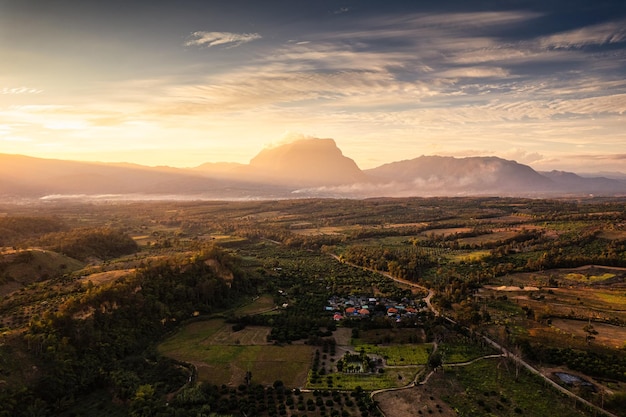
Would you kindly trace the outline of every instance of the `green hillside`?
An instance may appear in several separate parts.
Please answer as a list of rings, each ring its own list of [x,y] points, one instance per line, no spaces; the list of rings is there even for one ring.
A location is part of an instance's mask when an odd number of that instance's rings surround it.
[[[77,270],[83,267],[83,263],[74,259],[58,253],[46,250],[34,249],[29,249],[25,250],[7,250],[0,255],[0,294],[6,295],[7,289],[17,289],[32,283],[63,275]]]

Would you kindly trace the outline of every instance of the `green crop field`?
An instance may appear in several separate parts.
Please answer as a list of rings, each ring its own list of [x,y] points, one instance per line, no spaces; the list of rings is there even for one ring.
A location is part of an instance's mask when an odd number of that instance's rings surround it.
[[[537,377],[521,371],[517,379],[515,377],[515,366],[498,359],[490,359],[477,362],[467,366],[457,367],[445,367],[445,371],[438,373],[436,378],[432,378],[429,382],[435,388],[439,389],[441,397],[455,409],[459,416],[512,416],[521,415],[537,417],[546,416],[573,417],[591,415],[570,401],[564,401],[563,397],[553,389],[549,387]]]
[[[615,274],[609,273],[605,273],[601,275],[589,275],[577,273],[568,273],[564,278],[571,281],[575,281],[589,283],[601,282],[615,277]]]
[[[251,326],[238,332],[230,331],[230,325],[221,320],[209,320],[189,324],[157,347],[161,353],[175,359],[193,364],[197,368],[199,380],[218,384],[239,384],[244,382],[246,371],[252,371],[253,382],[270,385],[277,380],[281,380],[290,386],[303,386],[311,363],[313,348],[305,345],[292,345],[282,346],[266,344],[265,337],[269,329]]]
[[[357,350],[363,350],[368,354],[373,354],[381,356],[389,366],[418,365],[423,365],[427,363],[429,354],[432,349],[432,344],[404,345],[396,345],[382,346],[366,344],[357,344]]]
[[[472,343],[455,343],[453,344],[443,344],[439,346],[439,350],[445,354],[445,363],[451,364],[468,362],[484,356],[499,353],[488,347],[481,347]]]
[[[490,255],[490,251],[484,250],[477,250],[475,251],[468,251],[470,252],[462,251],[455,251],[448,256],[452,261],[459,262],[463,261],[464,262],[475,262],[480,260]]]

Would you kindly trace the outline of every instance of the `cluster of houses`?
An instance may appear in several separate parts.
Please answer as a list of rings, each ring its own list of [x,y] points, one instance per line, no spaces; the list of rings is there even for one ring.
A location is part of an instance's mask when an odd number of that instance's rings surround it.
[[[354,295],[356,296],[342,297],[334,296],[329,299],[325,310],[333,313],[333,320],[338,321],[349,318],[368,318],[374,316],[386,316],[399,321],[401,318],[413,316],[426,307],[425,303],[421,301],[418,306],[413,299],[403,298],[400,302],[382,297],[380,298]]]

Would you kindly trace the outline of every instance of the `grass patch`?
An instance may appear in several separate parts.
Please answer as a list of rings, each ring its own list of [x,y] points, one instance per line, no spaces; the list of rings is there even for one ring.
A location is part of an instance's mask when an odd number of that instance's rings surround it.
[[[320,376],[318,383],[311,383],[310,375],[306,387],[310,389],[330,389],[353,390],[359,386],[365,390],[372,390],[401,387],[405,386],[412,382],[417,374],[424,367],[414,366],[416,367],[386,368],[384,373],[361,374],[331,373],[326,375]]]
[[[191,363],[197,367],[199,380],[219,385],[223,384],[234,386],[244,383],[245,373],[248,369],[252,372],[253,382],[265,385],[270,385],[277,380],[281,380],[288,386],[303,386],[312,358],[312,350],[311,346],[301,345],[277,346],[273,345],[265,346],[254,346],[212,345],[210,346],[187,346],[181,349],[169,351],[160,349],[164,354],[175,359]]]
[[[564,276],[565,279],[572,281],[587,283],[591,283],[600,282],[610,279],[617,275],[610,273],[605,273],[601,275],[588,275],[577,273],[569,273]]]
[[[430,229],[425,231],[419,235],[427,237],[432,236],[448,236],[452,234],[459,233],[466,233],[472,231],[472,228],[466,227],[457,227],[453,228]]]
[[[498,313],[516,316],[521,314],[523,310],[522,310],[520,306],[509,300],[507,293],[503,293],[501,297],[507,296],[506,299],[499,298],[493,299],[488,299],[487,301],[489,308],[496,309]]]
[[[424,365],[428,362],[428,357],[433,348],[431,344],[394,345],[384,346],[365,344],[358,344],[356,347],[358,351],[364,350],[366,354],[371,354],[378,355],[384,358],[387,365],[390,366],[415,365]]]
[[[451,261],[458,262],[473,262],[478,261],[490,255],[490,250],[477,250],[465,253],[460,251],[448,256]]]
[[[482,347],[474,343],[469,342],[466,344],[457,343],[453,344],[442,344],[439,346],[439,350],[445,353],[445,363],[462,363],[471,361],[484,356],[497,353],[496,351],[486,346]]]
[[[604,302],[610,305],[609,308],[623,308],[624,305],[626,305],[626,292],[610,291],[596,291],[595,296]]]
[[[264,294],[257,298],[251,303],[236,309],[233,313],[237,316],[242,316],[259,314],[266,311],[270,310],[275,307],[273,297],[267,294]]]
[[[195,322],[187,325],[180,329],[175,335],[159,345],[159,350],[164,353],[175,351],[185,351],[186,347],[191,350],[195,350],[195,346],[205,341],[219,331],[225,324],[223,320],[207,320],[209,321]]]
[[[29,249],[28,250],[6,251],[0,255],[0,263],[3,267],[0,270],[0,284],[4,281],[14,281],[25,286],[35,282],[70,273],[78,270],[84,267],[83,263],[77,260],[49,250]],[[0,295],[6,295],[1,292]]]

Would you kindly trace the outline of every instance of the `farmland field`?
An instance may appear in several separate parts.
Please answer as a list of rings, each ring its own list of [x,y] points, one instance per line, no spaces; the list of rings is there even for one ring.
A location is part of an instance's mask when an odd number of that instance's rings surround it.
[[[364,344],[357,344],[356,349],[360,351],[361,350],[368,354],[378,355],[384,359],[389,366],[418,365],[422,365],[427,364],[428,356],[433,347],[432,344],[404,345],[391,345],[387,346]]]
[[[159,352],[175,359],[191,363],[197,368],[199,380],[218,384],[237,385],[243,383],[246,371],[251,370],[255,382],[270,385],[276,380],[281,380],[292,386],[304,386],[311,361],[313,348],[305,345],[289,345],[285,346],[271,345],[266,341],[270,328],[251,326],[237,332],[233,332],[230,325],[221,320],[210,320],[189,324],[159,346]]]
[[[239,316],[245,315],[249,315],[258,314],[268,311],[275,307],[274,300],[270,295],[265,294],[258,297],[251,303],[239,308],[233,313]]]
[[[550,416],[569,417],[590,415],[571,402],[563,401],[559,393],[548,387],[538,378],[522,371],[516,379],[514,367],[501,359],[489,359],[476,362],[468,366],[456,367],[446,367],[445,371],[439,373],[429,382],[429,386],[437,389],[440,397],[456,410],[460,416],[489,416],[493,415],[504,416],[524,415],[529,416]]]
[[[593,323],[593,327],[598,333],[594,335],[593,343],[601,344],[610,347],[618,349],[626,347],[626,327],[617,326],[603,323]],[[575,336],[583,338],[587,335],[583,329],[589,322],[579,320],[557,319],[552,319],[552,326]]]
[[[463,363],[471,361],[487,355],[499,353],[492,349],[487,347],[481,347],[475,344],[469,343],[458,342],[451,344],[445,344],[440,346],[441,351],[445,354],[445,364]]]
[[[459,239],[459,244],[472,245],[478,245],[500,241],[505,241],[503,240],[509,239],[517,235],[519,232],[512,230],[510,231],[502,231],[490,233],[474,237],[465,238]]]
[[[354,342],[360,344],[369,344],[373,345],[384,344],[388,345],[393,344],[397,344],[416,343],[416,341],[421,341],[425,339],[425,335],[423,329],[416,328],[412,329],[395,329],[378,329],[360,332],[359,339]]]
[[[365,390],[369,390],[404,387],[412,382],[416,375],[424,368],[419,366],[404,366],[395,368],[386,368],[384,373],[361,374],[335,373],[331,373],[325,376],[317,383],[308,382],[306,387],[310,389],[329,389],[354,390],[357,386]],[[331,385],[327,381],[332,381]]]

